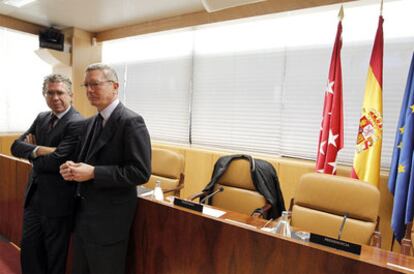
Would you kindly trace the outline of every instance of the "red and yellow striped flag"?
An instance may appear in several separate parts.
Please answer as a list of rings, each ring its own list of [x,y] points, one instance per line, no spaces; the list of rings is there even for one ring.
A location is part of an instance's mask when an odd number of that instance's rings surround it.
[[[380,15],[378,27],[372,51],[365,90],[365,94],[361,114],[357,139],[356,150],[354,158],[352,173],[352,177],[372,184],[378,187],[379,181],[381,161],[382,135],[383,118],[382,111],[382,90],[383,68],[383,25],[384,19]]]

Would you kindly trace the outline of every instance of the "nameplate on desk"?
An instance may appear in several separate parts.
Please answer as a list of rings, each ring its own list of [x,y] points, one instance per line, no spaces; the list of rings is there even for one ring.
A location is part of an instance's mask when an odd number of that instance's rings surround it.
[[[361,253],[361,246],[357,244],[352,243],[336,239],[320,235],[311,233],[309,241],[313,243],[315,243],[330,247],[358,255],[362,254]]]
[[[191,201],[185,200],[175,197],[174,201],[174,205],[183,207],[189,209],[199,212],[202,212],[203,210],[203,205],[199,204],[200,203],[195,203]]]

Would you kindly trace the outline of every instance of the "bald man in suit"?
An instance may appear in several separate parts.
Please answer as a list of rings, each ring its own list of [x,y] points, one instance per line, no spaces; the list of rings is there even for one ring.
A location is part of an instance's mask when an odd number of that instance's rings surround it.
[[[74,253],[73,274],[120,274],[125,273],[125,262],[130,230],[135,213],[137,201],[137,193],[136,186],[147,182],[151,174],[151,145],[148,131],[142,117],[124,106],[118,99],[118,79],[115,71],[109,66],[102,64],[91,64],[86,70],[84,85],[86,89],[87,97],[91,104],[96,107],[99,113],[86,121],[84,127],[85,135],[83,139],[78,162],[69,161],[61,166],[61,174],[67,180],[72,180],[78,184],[77,193],[79,205],[76,213],[74,239]]]
[[[23,232],[21,246],[21,265],[23,274],[60,274],[65,273],[66,260],[73,219],[75,187],[63,179],[59,172],[59,166],[66,161],[74,158],[76,148],[79,143],[80,127],[77,122],[82,120],[81,115],[71,106],[72,98],[71,82],[68,78],[58,74],[53,74],[45,77],[43,85],[43,94],[50,111],[40,113],[34,121],[29,129],[14,142],[11,148],[12,154],[17,157],[28,159],[32,162],[32,172],[30,176],[25,197],[24,209]]]

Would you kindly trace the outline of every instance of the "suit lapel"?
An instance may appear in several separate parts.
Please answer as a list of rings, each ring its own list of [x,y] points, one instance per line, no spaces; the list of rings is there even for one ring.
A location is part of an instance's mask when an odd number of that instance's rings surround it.
[[[63,126],[61,125],[67,124],[65,123],[68,119],[69,120],[70,117],[75,111],[72,105],[71,107],[67,113],[62,117],[58,120],[54,128],[53,127],[53,131],[55,130],[59,131],[57,130]]]
[[[91,159],[110,139],[115,133],[117,129],[119,123],[118,122],[119,119],[123,110],[123,106],[120,102],[118,105],[112,113],[102,130],[101,134],[94,144],[89,144],[93,146],[88,154],[85,160],[87,161]],[[88,129],[88,138],[90,138],[93,133],[94,132],[90,132],[92,129],[92,125],[95,123],[91,123],[90,127]]]
[[[39,145],[50,145],[48,144],[49,136],[48,132],[49,130],[49,123],[51,115],[51,113],[50,111],[43,114],[45,115],[40,119],[39,118],[39,123],[37,127],[35,137],[36,135],[36,143]]]
[[[68,120],[70,119],[71,115],[75,113],[76,111],[72,106],[66,114],[65,112],[65,115],[59,119],[58,120],[53,128],[50,128],[50,124],[52,113],[50,112],[47,117],[49,118],[43,120],[47,121],[42,125],[46,131],[47,133],[45,137],[45,141],[46,141],[48,145],[54,145],[50,142],[53,142],[54,138],[60,135],[64,129]]]
[[[86,161],[87,154],[86,156],[86,154],[90,145],[90,142],[93,134],[92,129],[93,131],[93,126],[95,123],[96,116],[94,116],[94,119],[90,118],[89,122],[87,124],[86,129],[86,133],[84,141],[83,141],[84,143],[79,154],[79,161]]]

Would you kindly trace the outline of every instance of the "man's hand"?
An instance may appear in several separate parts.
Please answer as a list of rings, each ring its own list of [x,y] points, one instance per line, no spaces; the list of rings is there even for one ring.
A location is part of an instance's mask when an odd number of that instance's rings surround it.
[[[62,176],[65,180],[70,181],[84,182],[94,178],[94,166],[89,165],[84,163],[75,163],[72,161],[68,161],[66,162],[60,166],[60,172]]]
[[[30,133],[25,137],[24,141],[29,144],[36,145],[36,139],[35,135],[34,135]]]

